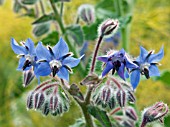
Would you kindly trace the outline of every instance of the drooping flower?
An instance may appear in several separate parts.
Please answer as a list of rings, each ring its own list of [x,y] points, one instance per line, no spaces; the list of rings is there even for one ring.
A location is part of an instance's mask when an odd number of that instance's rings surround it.
[[[18,44],[14,38],[12,38],[11,41],[11,45],[12,49],[18,56],[20,58],[19,63],[17,70],[24,71],[29,70],[32,66],[36,66],[36,60],[37,60],[35,52],[34,44],[32,40],[28,38],[26,41],[27,42],[23,42],[22,40],[21,45],[21,46]]]
[[[78,58],[71,57],[73,56],[72,52],[69,52],[69,50],[68,46],[65,41],[64,41],[61,37],[59,41],[52,49],[49,45],[48,48],[48,49],[43,46],[41,42],[39,42],[36,49],[36,53],[38,58],[38,62],[39,64],[37,69],[36,74],[42,76],[46,76],[52,73],[53,78],[57,73],[57,75],[58,77],[66,80],[69,80],[69,72],[72,72],[72,69],[70,68],[77,66],[79,63],[82,57]]]
[[[130,71],[132,71],[131,74],[130,78],[133,89],[135,89],[137,86],[140,80],[140,74],[145,75],[145,76],[147,79],[153,76],[160,76],[160,75],[157,65],[159,61],[163,58],[164,54],[163,46],[157,54],[156,53],[155,55],[153,50],[149,52],[144,48],[141,45],[140,48],[140,54],[134,62],[135,63],[138,65],[138,68],[135,68]]]
[[[109,73],[110,70],[112,70],[113,75],[115,71],[116,70],[118,74],[121,78],[125,80],[124,72],[125,68],[125,67],[129,69],[133,69],[137,68],[137,65],[130,60],[127,55],[125,51],[124,50],[124,49],[119,50],[121,51],[111,51],[106,54],[108,55],[103,56],[99,56],[97,59],[103,62],[105,62],[106,66],[102,73],[102,77]]]

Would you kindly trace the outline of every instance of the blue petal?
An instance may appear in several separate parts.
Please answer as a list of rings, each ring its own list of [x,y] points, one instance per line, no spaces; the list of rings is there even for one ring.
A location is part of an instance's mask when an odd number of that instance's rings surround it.
[[[124,78],[129,78],[129,74],[127,70],[126,69],[124,76],[126,77]]]
[[[144,47],[140,46],[140,54],[137,60],[139,62],[144,62],[145,59],[148,54],[148,52]]]
[[[152,76],[160,76],[159,70],[157,66],[155,65],[151,65],[149,68],[149,74],[150,78]]]
[[[107,61],[106,66],[102,73],[102,77],[104,77],[108,72],[109,74],[109,71],[115,67],[113,66],[112,62],[108,62]]]
[[[17,54],[23,54],[23,55],[27,54],[27,51],[25,47],[21,46],[19,46],[17,42],[16,42],[14,38],[12,38],[11,41],[11,46],[13,51]]]
[[[17,70],[22,71],[24,71],[22,69],[24,64],[26,60],[25,57],[21,57],[19,61],[18,67]]]
[[[121,63],[121,65],[117,71],[118,75],[124,80],[125,80],[124,73],[124,71],[125,67],[123,63]]]
[[[82,57],[81,57],[77,59],[78,58],[68,57],[64,59],[62,63],[64,65],[66,65],[72,68],[73,67],[77,66],[79,63]]]
[[[126,63],[126,67],[131,69],[136,68],[139,66],[137,65],[130,60],[130,59],[126,57],[125,59]]]
[[[57,74],[57,75],[59,78],[64,79],[68,81],[69,81],[69,74],[68,70],[64,67],[61,67],[58,73]]]
[[[39,63],[36,67],[35,65],[34,72],[36,76],[36,77],[41,76],[46,76],[50,74],[51,73],[51,69],[49,63],[47,62],[43,62]]]
[[[54,46],[52,50],[53,50],[54,56],[55,54],[56,59],[58,59],[63,56],[67,54],[69,50],[67,43],[61,38],[60,38],[59,42]]]
[[[106,54],[105,56],[101,56],[97,57],[97,60],[104,62],[108,62],[108,56]]]
[[[123,48],[119,51],[119,55],[121,52],[124,56],[125,54],[125,50]]]
[[[135,89],[139,83],[140,79],[140,70],[136,69],[138,70],[135,70],[132,72],[130,77],[130,81],[132,85],[133,89]]]
[[[27,46],[29,50],[29,54],[31,55],[35,55],[35,53],[34,44],[32,40],[28,38],[26,41],[25,46]]]
[[[163,45],[162,47],[158,53],[156,54],[152,54],[149,58],[148,62],[151,63],[155,63],[160,61],[164,56],[164,52]]]
[[[45,48],[42,44],[42,42],[39,42],[36,48],[36,53],[39,61],[40,60],[45,60],[50,61],[51,56],[48,50],[48,49]]]

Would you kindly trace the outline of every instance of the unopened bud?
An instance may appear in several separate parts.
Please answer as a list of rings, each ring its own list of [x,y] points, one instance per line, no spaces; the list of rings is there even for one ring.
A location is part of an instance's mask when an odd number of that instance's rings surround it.
[[[137,120],[137,116],[136,111],[131,107],[129,107],[125,109],[125,112],[126,116],[132,120],[136,121]]]
[[[34,78],[35,77],[34,72],[32,69],[31,67],[31,69],[23,72],[24,79],[24,83],[23,86],[25,87],[29,85],[30,83]]]
[[[81,5],[78,10],[78,14],[82,20],[88,24],[90,24],[94,22],[95,18],[95,11],[93,6],[88,4],[83,4],[85,5]]]
[[[135,103],[136,101],[136,99],[133,92],[128,90],[127,95],[128,93],[127,98],[130,103]]]
[[[116,98],[118,102],[118,104],[121,106],[119,107],[124,107],[126,103],[126,95],[125,91],[120,89],[120,91],[119,89],[116,95]]]
[[[108,19],[106,20],[100,24],[99,29],[98,27],[98,32],[99,36],[109,37],[113,36],[113,35],[117,30],[119,26],[119,21],[117,20],[112,19]]]
[[[34,108],[36,109],[40,109],[43,104],[45,100],[45,97],[43,93],[41,92],[36,93],[34,96],[34,100],[33,98],[34,102]]]
[[[122,127],[135,127],[135,126],[134,122],[133,122],[129,120],[125,120],[127,121],[123,121],[121,124]]]
[[[57,108],[59,102],[58,101],[58,97],[56,96],[51,96],[50,101],[50,109],[52,112],[56,112],[55,111]]]
[[[147,123],[152,122],[156,120],[162,120],[163,117],[167,114],[169,110],[167,104],[165,104],[162,102],[157,102],[157,103],[150,107],[146,108],[143,112],[142,120],[143,118],[142,122],[141,127],[145,127]]]
[[[27,109],[32,109],[33,107],[33,99],[34,93],[32,92],[30,92],[27,98]]]
[[[42,113],[46,116],[47,116],[50,110],[49,109],[49,103],[47,102],[46,101],[42,109]]]
[[[110,100],[108,104],[109,108],[111,109],[115,108],[116,102],[114,96],[110,99]]]

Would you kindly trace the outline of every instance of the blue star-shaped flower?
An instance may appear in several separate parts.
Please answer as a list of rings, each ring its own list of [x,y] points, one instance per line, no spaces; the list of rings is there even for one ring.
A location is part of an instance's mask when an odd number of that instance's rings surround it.
[[[16,42],[14,38],[12,38],[11,41],[11,46],[13,51],[17,54],[18,54],[18,57],[20,57],[19,64],[17,70],[24,71],[29,70],[31,67],[36,65],[36,57],[34,45],[33,41],[31,39],[27,39],[26,42],[21,42],[22,45],[21,46]]]
[[[70,68],[77,66],[79,64],[81,57],[77,59],[77,58],[72,57],[73,54],[70,51],[69,53],[69,49],[65,41],[64,41],[61,37],[59,41],[53,48],[49,47],[48,48],[48,49],[43,46],[41,42],[39,42],[36,49],[36,53],[38,58],[39,64],[37,69],[35,73],[36,75],[45,76],[49,75],[52,71],[52,75],[53,77],[57,74],[58,77],[67,80],[69,80],[69,72],[72,72],[72,69]]]
[[[105,62],[106,66],[102,73],[102,77],[106,75],[108,73],[109,73],[110,70],[113,70],[113,75],[115,71],[116,70],[118,74],[121,78],[125,80],[124,71],[125,67],[131,69],[137,68],[137,65],[130,60],[124,50],[125,49],[120,49],[122,50],[118,51],[112,52],[114,51],[108,52],[108,54],[104,56],[99,56],[97,59],[103,62]]]
[[[138,68],[130,70],[132,71],[131,74],[130,78],[133,89],[135,89],[137,86],[140,80],[140,74],[145,75],[145,76],[147,79],[151,77],[152,76],[160,76],[160,74],[157,66],[156,66],[161,59],[163,58],[164,54],[163,46],[157,54],[152,54],[155,52],[153,51],[148,52],[146,49],[141,46],[140,47],[140,53],[139,57],[137,57],[136,61],[134,61],[138,66]]]

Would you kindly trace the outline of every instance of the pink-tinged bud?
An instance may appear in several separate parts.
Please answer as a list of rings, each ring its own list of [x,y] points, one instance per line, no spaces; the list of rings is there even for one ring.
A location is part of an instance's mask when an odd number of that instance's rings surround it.
[[[24,81],[22,82],[24,82],[23,86],[25,87],[29,85],[30,83],[34,78],[35,77],[34,72],[32,69],[33,68],[29,69],[31,70],[23,71]]]
[[[81,5],[78,9],[78,14],[82,20],[88,24],[90,24],[94,22],[95,20],[95,11],[93,6],[88,4],[85,4]]]
[[[32,109],[33,107],[33,99],[34,93],[32,92],[30,92],[27,98],[27,109]]]
[[[127,117],[134,121],[136,121],[138,117],[137,118],[136,110],[135,112],[134,108],[130,107],[128,107],[125,109],[125,113]]]
[[[127,98],[130,103],[134,104],[136,101],[136,100],[135,96],[133,92],[128,90],[127,94]]]
[[[115,108],[116,102],[114,96],[110,99],[110,100],[108,104],[109,108],[111,109]]]
[[[133,122],[129,120],[125,120],[127,121],[123,121],[121,124],[121,127],[135,127],[135,126],[134,122]]]
[[[51,96],[50,101],[50,109],[52,112],[56,112],[55,111],[57,108],[59,101],[58,103],[59,99],[58,101],[58,96],[57,95],[55,96]]]
[[[116,97],[117,101],[120,106],[120,107],[124,107],[126,103],[126,94],[124,90],[121,89],[120,88],[116,94]]]
[[[47,102],[46,101],[42,109],[42,113],[46,116],[48,115],[50,111],[49,107],[49,103]]]
[[[105,88],[104,90],[103,88],[102,95],[101,99],[102,99],[104,103],[107,103],[110,99],[111,95],[111,91],[110,88]]]
[[[100,24],[100,25],[98,29],[98,32],[99,36],[109,37],[113,36],[113,35],[117,30],[119,27],[119,21],[117,20],[112,19],[108,19],[104,21]]]
[[[45,100],[45,98],[44,93],[40,92],[36,92],[38,93],[35,93],[33,100],[34,100],[34,109],[40,109],[43,104],[44,104]]]
[[[157,103],[150,107],[146,108],[143,112],[142,120],[143,118],[142,122],[141,127],[145,127],[147,123],[152,122],[157,120],[161,120],[162,122],[162,118],[165,117],[165,116],[168,112],[169,110],[167,104],[165,104],[162,102],[157,102]]]

